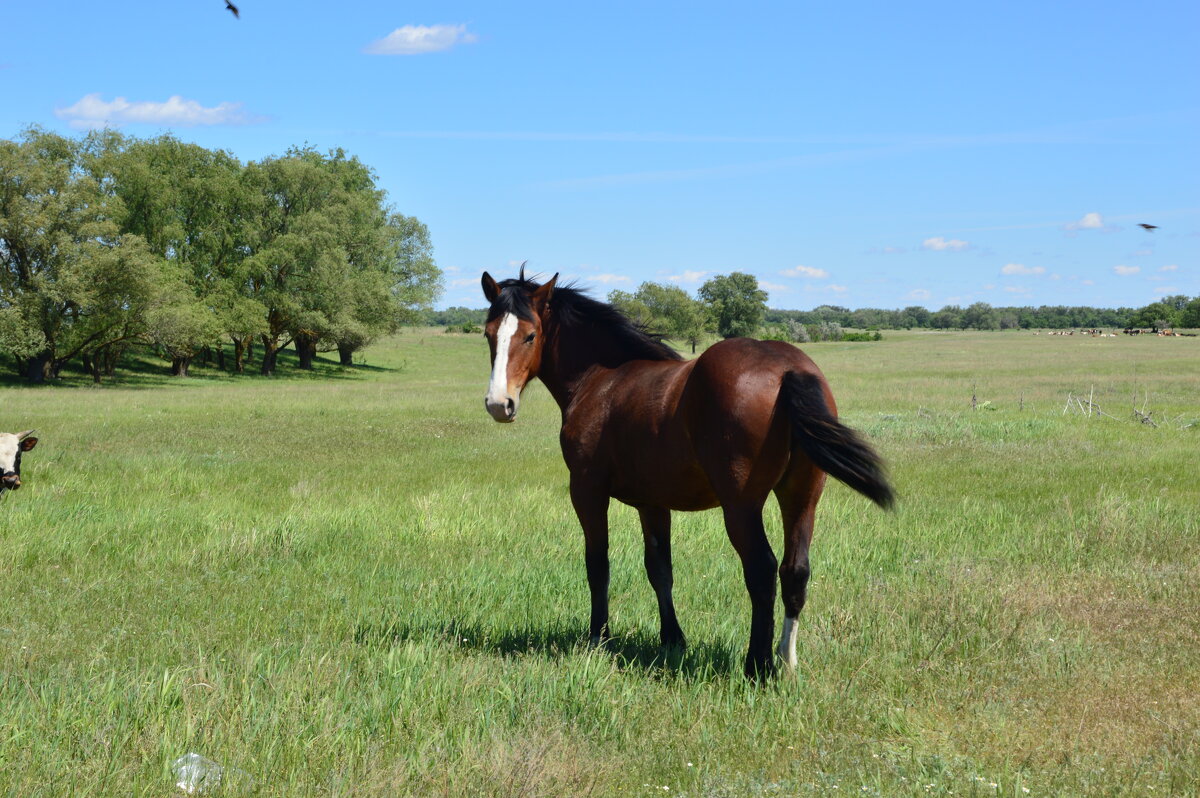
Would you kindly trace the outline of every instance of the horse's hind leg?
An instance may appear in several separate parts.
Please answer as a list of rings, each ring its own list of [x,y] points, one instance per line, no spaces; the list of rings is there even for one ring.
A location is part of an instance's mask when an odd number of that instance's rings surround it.
[[[781,509],[785,542],[782,562],[778,568],[784,614],[779,642],[776,652],[787,667],[794,668],[798,665],[796,650],[798,619],[806,599],[806,590],[810,575],[809,554],[816,508],[825,482],[824,473],[809,465],[801,466],[797,463],[775,490]]]
[[[663,647],[685,647],[685,638],[678,623],[672,597],[673,577],[671,557],[671,522],[670,511],[664,508],[638,508],[642,526],[645,547],[644,562],[648,578],[656,594],[660,615],[660,637]]]
[[[727,533],[742,562],[745,583],[752,606],[751,633],[745,664],[745,674],[752,679],[763,679],[773,675],[774,667],[771,649],[777,561],[767,539],[762,520],[762,503],[753,505],[725,506],[723,510]]]

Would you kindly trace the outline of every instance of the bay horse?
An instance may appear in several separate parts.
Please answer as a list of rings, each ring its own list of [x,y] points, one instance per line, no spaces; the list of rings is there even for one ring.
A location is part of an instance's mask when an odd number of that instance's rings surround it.
[[[721,507],[728,536],[739,557],[752,607],[750,639],[744,669],[748,678],[762,679],[775,673],[771,647],[777,565],[784,614],[777,654],[790,669],[797,665],[796,632],[809,578],[809,549],[817,504],[829,473],[886,509],[894,499],[878,456],[855,432],[839,423],[831,390],[814,362],[790,343],[735,338],[718,342],[694,360],[684,360],[676,351],[613,308],[569,286],[556,287],[558,274],[543,285],[525,278],[523,265],[519,277],[498,282],[484,272],[481,289],[490,304],[485,330],[493,363],[485,408],[498,423],[515,421],[523,388],[534,376],[541,380],[562,410],[561,450],[570,474],[570,497],[585,536],[585,562],[591,597],[590,640],[596,646],[608,637],[609,540],[608,507],[612,497],[638,510],[644,539],[644,566],[659,603],[661,643],[667,648],[686,645],[672,601],[671,511],[697,511]],[[763,527],[762,510],[773,491],[782,511],[784,535],[783,560],[778,564]]]

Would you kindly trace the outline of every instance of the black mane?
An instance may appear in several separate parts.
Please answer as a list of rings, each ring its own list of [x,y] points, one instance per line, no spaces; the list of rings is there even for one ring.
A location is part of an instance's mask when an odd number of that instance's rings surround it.
[[[606,332],[629,360],[683,360],[682,356],[662,340],[662,335],[649,331],[642,325],[633,321],[612,305],[591,298],[573,284],[555,286],[550,302],[550,311],[555,321],[563,330],[574,331],[592,329]],[[509,312],[524,320],[533,320],[531,295],[541,285],[531,280],[508,279],[499,283],[500,293],[489,309],[488,317],[490,321]]]

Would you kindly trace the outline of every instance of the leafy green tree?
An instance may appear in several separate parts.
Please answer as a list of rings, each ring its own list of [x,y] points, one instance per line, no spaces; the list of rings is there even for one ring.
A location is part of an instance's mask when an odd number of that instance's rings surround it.
[[[120,199],[112,195],[109,184],[91,170],[92,163],[112,147],[100,133],[76,141],[32,127],[17,141],[0,141],[0,307],[5,317],[0,345],[16,358],[19,371],[33,382],[56,378],[64,364],[78,355],[90,360],[144,333],[144,314],[163,277],[158,261],[140,236],[122,234],[116,221],[124,212]]]
[[[97,160],[102,175],[111,175],[114,192],[121,198],[125,213],[120,223],[123,231],[141,236],[158,256],[171,263],[192,294],[191,298],[172,290],[169,302],[159,302],[154,313],[155,324],[167,326],[152,333],[151,338],[172,357],[172,374],[186,376],[190,360],[201,349],[218,343],[222,335],[228,335],[235,344],[235,370],[240,370],[247,332],[245,313],[251,300],[244,295],[247,280],[244,241],[250,200],[241,177],[242,164],[227,152],[210,150],[166,135],[146,140],[126,138],[106,131],[110,154]],[[187,342],[182,338],[189,330],[198,337]]]
[[[269,159],[247,166],[246,177],[258,197],[257,222],[250,235],[252,254],[248,257],[251,295],[267,309],[262,371],[266,375],[274,371],[278,350],[294,340],[301,368],[311,368],[316,351],[338,348],[343,363],[350,363],[353,351],[430,305],[441,289],[440,271],[434,266],[427,230],[417,219],[387,212],[383,192],[374,187],[374,174],[358,160],[337,149],[324,156],[310,148],[290,150],[285,157]]]
[[[990,304],[983,302],[976,302],[967,307],[962,314],[962,325],[967,328],[971,328],[979,330],[993,330],[999,328],[1000,324],[995,311]]]
[[[1185,328],[1200,328],[1200,297],[1196,297],[1188,302],[1182,309],[1178,322],[1178,326]]]
[[[759,288],[757,278],[747,273],[734,272],[728,275],[720,275],[704,283],[699,290],[699,296],[707,305],[716,324],[717,332],[724,338],[754,335],[763,322],[766,310],[767,293]]]
[[[1177,325],[1182,313],[1172,304],[1161,301],[1146,306],[1135,312],[1131,320],[1131,324],[1136,327],[1149,327],[1157,331],[1170,328]]]
[[[645,281],[633,294],[617,290],[609,293],[609,302],[620,309],[631,319],[647,328],[673,339],[690,343],[694,354],[697,345],[710,328],[709,315],[704,305],[691,297],[680,287]]]
[[[956,305],[947,305],[932,315],[930,321],[931,326],[935,329],[964,329],[963,316],[963,311],[961,307]]]

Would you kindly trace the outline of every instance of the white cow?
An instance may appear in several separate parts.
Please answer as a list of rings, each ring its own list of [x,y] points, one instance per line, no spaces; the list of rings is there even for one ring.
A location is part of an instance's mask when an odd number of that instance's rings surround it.
[[[18,489],[21,485],[20,475],[22,454],[31,450],[35,447],[38,441],[37,437],[32,437],[34,430],[28,430],[19,434],[5,433],[0,433],[0,498],[3,498],[7,491]]]

